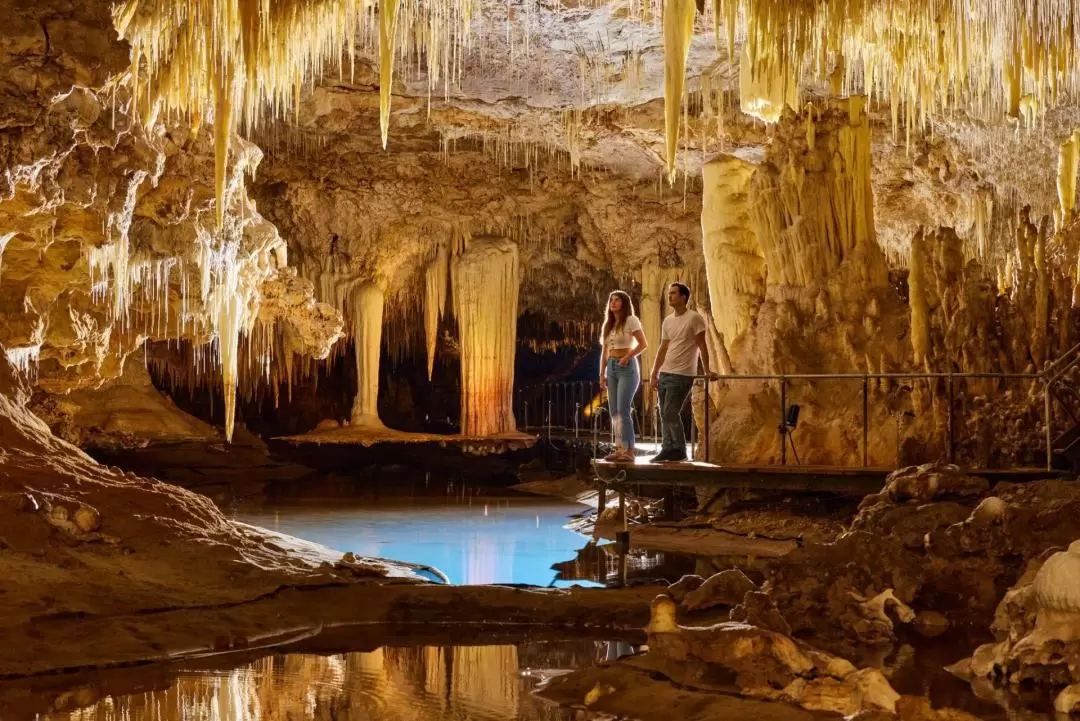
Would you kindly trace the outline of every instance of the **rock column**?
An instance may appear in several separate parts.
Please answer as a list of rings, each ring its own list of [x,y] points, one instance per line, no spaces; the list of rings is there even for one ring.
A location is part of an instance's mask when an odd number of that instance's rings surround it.
[[[512,408],[512,399],[520,275],[517,245],[505,239],[485,238],[471,241],[463,252],[454,256],[451,267],[453,309],[458,322],[461,348],[461,426],[463,436],[482,436],[515,431],[516,426]]]
[[[355,427],[383,427],[377,411],[381,342],[384,307],[384,292],[373,282],[363,282],[351,291],[349,298],[349,314],[352,321],[357,381],[357,391],[351,414],[351,425]]]
[[[748,186],[757,165],[732,156],[722,156],[703,165],[703,197],[702,222],[703,248],[713,321],[726,347],[750,326],[752,311],[765,295],[764,258],[750,224]]]

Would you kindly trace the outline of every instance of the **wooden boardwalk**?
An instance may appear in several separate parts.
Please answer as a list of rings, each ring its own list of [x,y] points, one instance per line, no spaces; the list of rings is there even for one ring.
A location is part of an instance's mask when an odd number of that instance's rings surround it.
[[[616,489],[631,485],[670,486],[700,486],[714,488],[735,488],[821,492],[863,495],[880,492],[888,475],[896,469],[885,467],[854,467],[811,465],[761,465],[715,464],[696,461],[657,464],[649,463],[647,457],[638,457],[634,463],[612,463],[601,460],[593,460],[593,470],[598,481]],[[1000,481],[1024,481],[1058,477],[1061,473],[1039,468],[1014,468],[1010,469],[976,469],[969,472],[973,475],[986,478],[992,485]]]

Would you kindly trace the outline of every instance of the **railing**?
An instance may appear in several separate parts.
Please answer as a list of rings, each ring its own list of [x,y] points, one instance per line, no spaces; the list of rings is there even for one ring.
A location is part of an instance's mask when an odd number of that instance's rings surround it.
[[[704,387],[703,437],[710,437],[710,383],[762,382],[779,384],[778,432],[780,443],[780,464],[787,465],[787,435],[794,426],[789,423],[789,385],[799,381],[836,381],[858,383],[861,394],[861,426],[860,453],[863,468],[868,466],[871,410],[871,383],[881,381],[932,381],[945,384],[946,419],[945,440],[947,461],[955,463],[957,447],[955,425],[957,385],[967,381],[984,380],[1040,382],[1042,386],[1046,447],[1046,468],[1051,471],[1054,451],[1053,400],[1057,399],[1078,426],[1077,414],[1053,392],[1056,385],[1071,389],[1065,382],[1067,373],[1080,365],[1080,343],[1035,373],[851,373],[783,374],[695,376],[695,385]],[[611,433],[610,421],[604,425],[601,420],[607,414],[598,411],[607,403],[597,381],[546,384],[519,392],[516,411],[523,429],[545,431],[549,435],[572,431],[575,437],[588,436],[590,424],[594,435]],[[633,414],[638,439],[646,440],[650,438],[644,423],[644,396],[650,391],[647,379],[643,384],[644,393],[636,394]],[[655,442],[659,431],[656,404],[651,403],[651,437]],[[695,444],[696,423],[691,422],[689,437],[693,448]],[[703,460],[709,461],[709,442],[703,443]],[[1074,393],[1080,409],[1080,394]]]
[[[576,439],[587,439],[591,436],[601,436],[613,442],[613,431],[607,407],[606,390],[602,389],[598,381],[575,381],[571,382],[556,382],[523,387],[515,393],[514,412],[522,431],[534,431],[546,437],[572,437]],[[653,402],[646,404],[646,398],[651,389],[649,379],[642,379],[643,392],[636,393],[631,411],[636,436],[640,441],[657,443],[660,439],[659,409],[654,397]],[[691,422],[688,429],[684,427],[693,453],[698,441],[696,424]],[[695,379],[698,386],[702,380],[708,382],[703,375]],[[706,461],[708,451],[705,447]]]

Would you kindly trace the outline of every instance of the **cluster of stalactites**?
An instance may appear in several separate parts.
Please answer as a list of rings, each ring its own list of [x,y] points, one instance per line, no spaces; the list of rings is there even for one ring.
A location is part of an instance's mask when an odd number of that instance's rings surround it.
[[[235,404],[238,379],[238,349],[241,339],[252,332],[259,314],[262,282],[284,264],[286,250],[282,241],[252,208],[247,208],[245,220],[230,220],[216,236],[197,225],[194,258],[188,261],[178,256],[152,257],[133,253],[127,233],[131,209],[126,203],[127,220],[116,221],[121,228],[102,245],[88,249],[92,299],[109,304],[109,314],[121,333],[137,330],[165,339],[191,337],[214,341],[212,357],[220,366],[225,400],[225,438],[231,440],[235,419]],[[252,233],[266,235],[262,242],[252,242],[253,248],[245,248],[244,233],[255,224],[260,228]],[[145,300],[144,307],[134,314],[131,307],[135,300]],[[132,180],[131,188],[137,188],[142,179]]]
[[[777,0],[726,0],[742,7],[746,34],[744,62],[750,63],[753,78],[770,78],[775,82],[792,71],[831,86],[835,94],[858,92],[888,101],[896,124],[902,119],[908,129],[926,122],[932,114],[949,109],[962,109],[987,120],[1011,115],[1030,127],[1067,90],[1075,89],[1080,79],[1075,66],[1076,50],[1080,36],[1080,9],[1070,0],[996,0],[974,3],[958,0],[913,3],[896,0],[830,0],[812,3]],[[750,92],[744,100],[751,103],[769,99]],[[738,12],[725,5],[727,23]]]
[[[865,261],[861,266],[867,281],[880,282],[886,269],[876,240],[871,182],[871,135],[863,98],[858,96],[832,101],[822,110],[809,104],[802,114],[781,125],[769,149],[768,162],[757,169],[745,187],[755,201],[746,208],[749,223],[768,268],[768,284],[807,287],[833,272],[846,259],[860,253]]]

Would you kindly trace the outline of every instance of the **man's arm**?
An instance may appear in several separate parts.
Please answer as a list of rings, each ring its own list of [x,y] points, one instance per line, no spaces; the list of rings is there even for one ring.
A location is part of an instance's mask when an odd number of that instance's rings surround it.
[[[661,368],[664,362],[669,343],[668,339],[663,339],[658,349],[650,377],[651,383],[655,386],[657,382],[660,368]]]
[[[695,341],[700,353],[701,360],[704,371],[704,375],[711,377],[714,375],[710,369],[710,359],[707,341],[706,340],[706,332],[703,331],[697,334]]]

